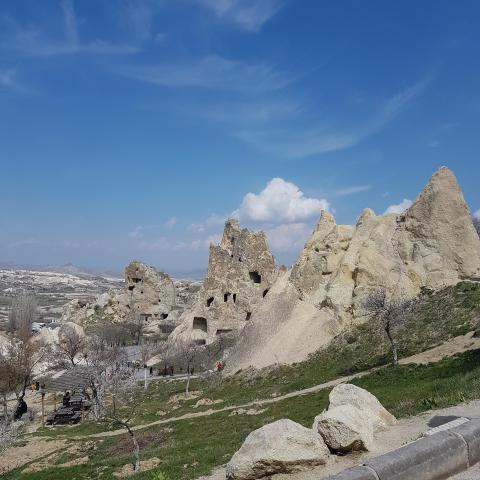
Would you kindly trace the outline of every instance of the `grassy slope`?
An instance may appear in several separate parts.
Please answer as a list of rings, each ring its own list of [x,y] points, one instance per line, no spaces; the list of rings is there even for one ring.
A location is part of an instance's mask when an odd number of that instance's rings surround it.
[[[250,431],[274,420],[287,417],[310,427],[314,417],[328,406],[328,390],[287,400],[270,405],[265,412],[254,416],[230,416],[229,411],[208,417],[180,421],[166,426],[146,429],[139,435],[144,444],[142,451],[143,458],[157,456],[165,462],[159,469],[171,479],[192,479],[207,473],[215,466],[226,462],[239,447]],[[241,374],[227,379],[223,382],[199,380],[193,381],[192,390],[203,390],[205,398],[222,398],[225,404],[236,404],[308,387],[339,376],[386,363],[389,359],[388,347],[381,334],[369,324],[353,328],[338,337],[332,345],[301,364],[260,372],[254,376]],[[353,382],[375,394],[388,409],[398,416],[412,415],[428,409],[456,404],[468,399],[480,398],[480,351],[472,351],[426,366],[405,365],[396,368],[386,367]],[[460,284],[433,295],[428,295],[423,298],[414,317],[398,336],[401,356],[409,355],[476,328],[480,304],[480,284]],[[86,479],[94,478],[111,479],[113,470],[130,461],[128,439],[117,437],[103,440],[92,455],[89,465],[57,470],[51,469],[34,474],[23,475],[17,470],[1,477],[9,480],[18,479]],[[169,384],[152,384],[138,422],[144,422],[158,419],[157,410],[169,411],[168,416],[176,416],[189,411],[196,400],[190,400],[174,411],[166,404],[170,395],[181,392],[183,385],[173,382]],[[58,430],[61,434],[77,435],[101,429],[93,424]],[[152,479],[152,472],[144,472],[134,478]]]

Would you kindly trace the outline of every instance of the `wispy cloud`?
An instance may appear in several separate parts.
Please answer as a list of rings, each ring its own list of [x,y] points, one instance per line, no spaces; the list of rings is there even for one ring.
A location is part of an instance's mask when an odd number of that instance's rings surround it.
[[[385,214],[391,213],[400,214],[401,214],[410,207],[413,203],[411,200],[407,199],[403,199],[399,204],[395,204],[391,205],[386,209]]]
[[[75,13],[73,0],[64,0],[60,2],[62,18],[63,38],[53,38],[37,27],[32,25],[21,25],[13,18],[9,16],[0,17],[0,50],[36,57],[46,57],[59,55],[88,54],[112,55],[121,54],[131,54],[139,51],[139,47],[135,45],[124,45],[114,44],[98,39],[88,42],[82,42],[78,28],[78,21]]]
[[[166,63],[157,65],[128,66],[118,72],[130,78],[154,84],[163,87],[188,88],[200,88],[227,91],[234,91],[242,93],[259,93],[278,90],[282,89],[292,82],[293,78],[280,72],[273,66],[265,63],[253,64],[227,59],[217,55],[208,55],[198,60],[187,62]]]
[[[285,2],[278,0],[200,0],[201,4],[210,9],[220,18],[229,22],[233,23],[246,30],[253,32],[259,32],[264,24],[278,12]]]
[[[20,92],[26,92],[28,89],[18,82],[16,73],[16,69],[8,69],[10,70],[0,71],[0,88],[5,88],[14,90]]]
[[[340,197],[342,196],[346,196],[354,194],[361,193],[371,190],[372,186],[370,185],[361,185],[357,186],[353,186],[339,189],[335,191],[334,191],[332,195]]]
[[[127,235],[131,238],[137,239],[135,238],[140,238],[143,236],[143,232],[144,228],[141,226],[137,226]]]
[[[298,158],[351,148],[367,138],[379,132],[404,111],[419,94],[424,91],[431,79],[426,79],[410,87],[388,99],[384,104],[373,113],[371,117],[349,131],[345,132],[328,131],[325,127],[318,127],[300,131],[296,129],[273,129],[255,130],[247,129],[237,132],[237,137],[255,147],[278,156],[290,158]]]

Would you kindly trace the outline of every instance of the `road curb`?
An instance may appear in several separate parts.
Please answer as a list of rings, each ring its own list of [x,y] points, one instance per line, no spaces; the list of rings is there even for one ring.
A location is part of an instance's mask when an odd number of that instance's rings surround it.
[[[468,422],[448,430],[424,437],[393,451],[366,461],[364,465],[348,469],[336,475],[330,476],[325,480],[442,480],[467,469],[480,461],[480,419],[473,419]]]

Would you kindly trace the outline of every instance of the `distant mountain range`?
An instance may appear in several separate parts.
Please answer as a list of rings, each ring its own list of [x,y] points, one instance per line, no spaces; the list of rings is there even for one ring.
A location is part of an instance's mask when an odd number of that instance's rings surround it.
[[[111,270],[102,270],[86,267],[79,266],[69,263],[62,265],[50,265],[18,264],[14,262],[4,261],[5,262],[0,261],[0,269],[7,270],[23,270],[69,274],[81,277],[105,277],[110,278],[123,279],[123,271]],[[190,270],[184,270],[178,269],[172,272],[164,272],[177,279],[191,279],[195,280],[204,279],[206,272],[204,269]]]
[[[75,276],[102,277],[109,277],[121,279],[123,278],[123,273],[118,271],[106,271],[98,270],[86,267],[77,266],[70,263],[63,265],[48,265],[18,264],[14,262],[0,262],[0,269],[9,270],[24,270],[44,272],[50,272],[75,275]]]

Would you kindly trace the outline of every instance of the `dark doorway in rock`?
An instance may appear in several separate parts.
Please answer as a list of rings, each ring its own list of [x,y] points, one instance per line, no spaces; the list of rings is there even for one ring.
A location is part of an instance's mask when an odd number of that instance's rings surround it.
[[[245,320],[247,321],[250,320],[252,313],[250,312],[246,312],[246,316]]]
[[[159,326],[160,330],[163,334],[168,334],[172,333],[175,328],[175,325],[171,324],[164,324],[166,325],[161,325]]]
[[[261,282],[261,275],[256,271],[251,271],[253,272],[249,272],[249,276],[253,283],[260,284]]]
[[[136,277],[132,278],[132,280],[134,283],[138,283],[141,282],[141,278],[134,278]]]
[[[207,319],[203,317],[194,317],[193,322],[193,329],[196,330],[200,330],[204,332],[207,332]]]
[[[196,339],[194,342],[195,344],[199,346],[206,345],[206,340],[204,339]]]
[[[230,292],[226,292],[224,295],[224,302],[227,302],[231,294]]]
[[[207,299],[206,304],[207,307],[210,307],[214,300],[214,297],[211,297]]]
[[[235,304],[237,299],[237,295],[235,292],[233,295],[233,301]]]
[[[162,320],[163,320],[167,319],[169,314],[167,313],[162,313],[161,316]]]
[[[128,289],[129,291],[133,291],[135,287],[132,285],[133,286],[129,286]]]
[[[229,333],[233,330],[229,329],[219,329],[216,331],[216,335],[218,336],[220,335],[224,335]]]
[[[268,294],[269,290],[270,289],[267,289],[263,291],[262,296],[264,297]]]

